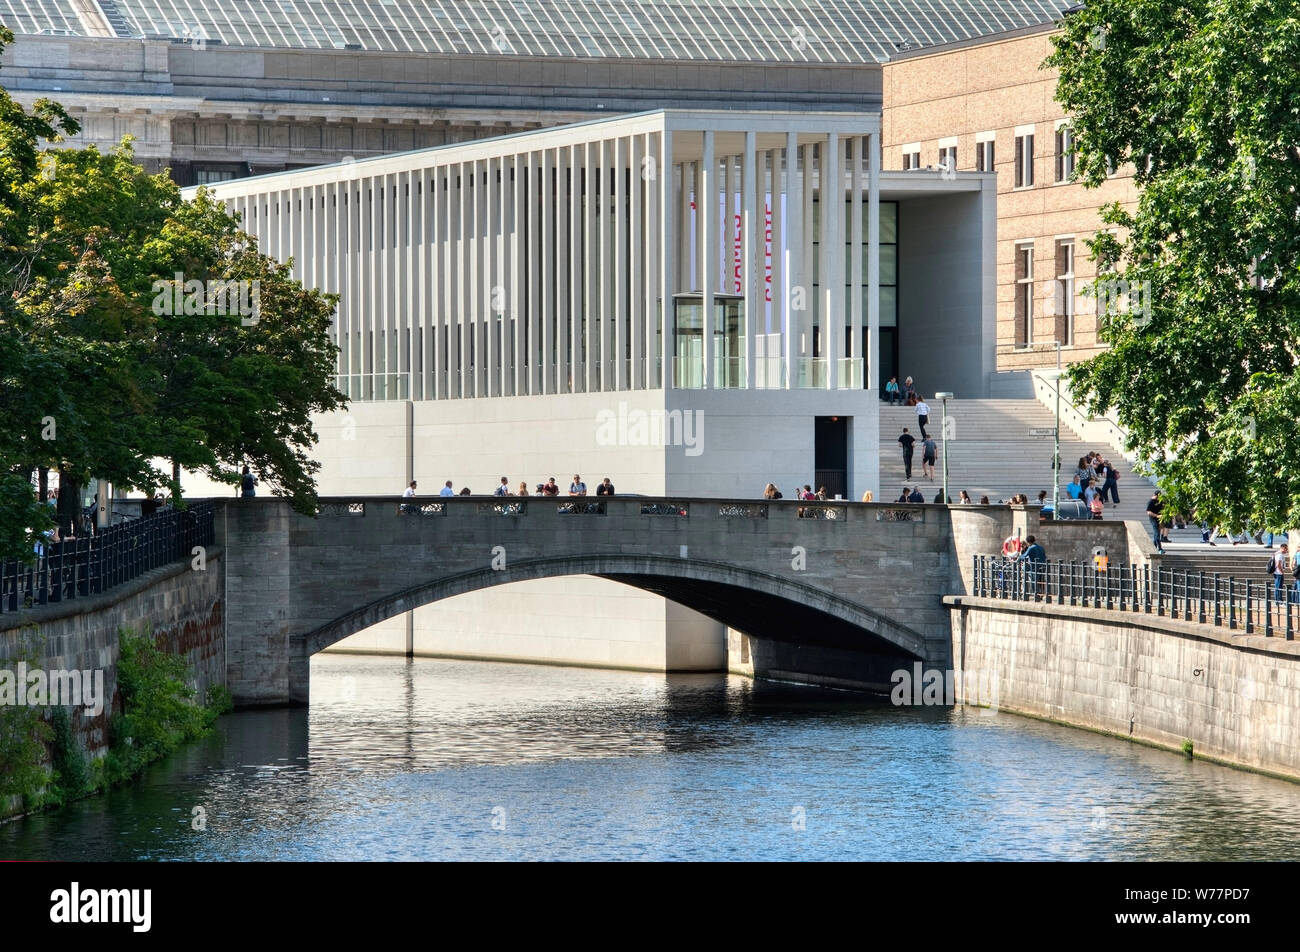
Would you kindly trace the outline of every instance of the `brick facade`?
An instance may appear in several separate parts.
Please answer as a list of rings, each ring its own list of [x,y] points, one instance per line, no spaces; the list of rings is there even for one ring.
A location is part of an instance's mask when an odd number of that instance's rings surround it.
[[[898,58],[884,66],[883,168],[904,169],[904,146],[919,146],[919,170],[940,168],[940,147],[956,139],[957,171],[977,171],[977,143],[991,137],[997,184],[997,370],[1008,371],[1055,364],[1055,340],[1063,337],[1063,362],[1085,359],[1097,353],[1097,324],[1092,300],[1079,293],[1096,275],[1085,241],[1099,229],[1099,207],[1116,200],[1132,207],[1136,199],[1131,168],[1123,167],[1098,190],[1069,182],[1057,183],[1056,131],[1067,115],[1054,98],[1057,72],[1039,68],[1051,51],[1052,28],[1042,27]],[[1073,241],[1075,255],[1072,329],[1064,327],[1064,296],[1056,287],[1064,262],[1063,244]],[[1017,187],[1017,135],[1033,129],[1033,184]],[[1025,277],[1024,248],[1032,248],[1032,323],[1024,320],[1025,303],[1017,301],[1019,278]]]

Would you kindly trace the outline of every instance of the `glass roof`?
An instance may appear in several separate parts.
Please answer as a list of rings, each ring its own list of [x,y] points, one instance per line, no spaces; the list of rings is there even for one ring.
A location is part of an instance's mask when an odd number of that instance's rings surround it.
[[[84,32],[72,5],[66,0],[0,0],[0,25],[6,26],[15,33],[34,34],[79,34]]]
[[[753,62],[863,63],[884,61],[897,52],[1054,21],[1074,0],[101,0],[100,5],[116,12],[110,21],[119,33],[218,42],[224,45],[418,52],[435,54],[547,56]],[[61,27],[83,33],[71,0],[0,0],[0,20],[21,33]]]

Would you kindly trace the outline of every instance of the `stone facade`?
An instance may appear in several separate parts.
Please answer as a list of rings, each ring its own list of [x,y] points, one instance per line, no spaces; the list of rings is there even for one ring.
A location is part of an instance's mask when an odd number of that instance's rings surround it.
[[[109,719],[121,706],[116,690],[120,629],[152,633],[159,648],[184,658],[201,701],[210,685],[226,684],[224,558],[216,549],[209,549],[203,571],[195,571],[188,562],[158,569],[98,596],[76,599],[12,615],[0,616],[0,667],[13,670],[13,660],[25,654],[45,670],[103,671],[106,704],[100,716],[90,718],[75,710],[70,723],[89,756],[99,756],[107,752]]]
[[[1300,709],[1300,642],[1233,633],[1167,619],[1102,610],[1088,610],[1037,603],[1016,603],[962,597],[946,599],[952,614],[954,666],[964,671],[995,674],[999,708],[1129,737],[1176,750],[1190,739],[1196,755],[1300,779],[1300,747],[1297,743],[1296,711]]]
[[[1056,131],[1068,116],[1055,99],[1057,72],[1038,68],[1051,51],[1052,28],[1044,26],[899,56],[884,66],[883,169],[904,169],[904,153],[919,152],[918,177],[941,175],[941,147],[956,146],[956,171],[978,170],[977,143],[992,140],[997,184],[997,365],[1000,372],[1055,365],[1055,341],[1061,336],[1063,362],[1085,359],[1099,352],[1094,301],[1079,293],[1097,275],[1084,241],[1100,229],[1099,207],[1115,201],[1132,208],[1137,198],[1131,167],[1123,167],[1098,189],[1087,189],[1068,180],[1057,182]],[[1017,285],[1025,274],[1016,249],[1032,247],[1032,333],[1017,330]],[[1057,288],[1066,242],[1074,247],[1072,329],[1065,333],[1064,298]],[[1033,131],[1033,184],[1016,187],[1016,136]]]

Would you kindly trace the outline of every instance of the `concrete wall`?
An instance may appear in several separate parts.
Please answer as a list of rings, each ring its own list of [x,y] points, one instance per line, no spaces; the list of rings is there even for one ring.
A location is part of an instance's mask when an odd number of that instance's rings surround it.
[[[1300,643],[1224,632],[1165,619],[1090,609],[1085,617],[1070,608],[1036,603],[1019,604],[955,597],[945,600],[951,607],[955,666],[967,672],[996,674],[998,707],[1126,736],[1175,749],[1191,739],[1196,754],[1300,779],[1300,749],[1296,711],[1300,709]]]
[[[150,630],[161,648],[186,660],[201,701],[210,685],[226,683],[226,647],[224,637],[224,558],[218,549],[208,550],[205,570],[195,572],[187,562],[159,569],[98,596],[77,599],[16,614],[0,616],[0,666],[13,671],[13,659],[30,654],[44,670],[103,670],[105,697],[111,700],[99,717],[87,717],[74,710],[71,725],[90,756],[99,756],[107,751],[109,718],[121,705],[116,696],[119,631],[126,628],[140,635]]]
[[[992,175],[980,191],[902,200],[899,205],[899,380],[912,375],[920,392],[935,407],[934,392],[947,390],[965,398],[987,397],[988,378],[995,368],[995,263],[986,252],[994,240],[995,225]]]

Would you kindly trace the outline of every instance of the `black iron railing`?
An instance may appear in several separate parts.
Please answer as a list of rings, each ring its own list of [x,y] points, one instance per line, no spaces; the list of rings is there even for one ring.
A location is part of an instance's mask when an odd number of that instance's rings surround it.
[[[1288,574],[1280,591],[1272,580],[1242,579],[1231,576],[1126,565],[1108,565],[1103,569],[1094,564],[1059,561],[1030,562],[976,554],[974,558],[973,593],[976,597],[1045,602],[1078,607],[1099,608],[1148,614],[1254,634],[1293,640],[1300,623],[1300,592]]]
[[[0,613],[13,612],[32,607],[98,594],[156,568],[183,559],[192,558],[194,546],[210,546],[214,540],[214,508],[212,502],[197,502],[182,510],[169,509],[101,531],[91,536],[41,545],[31,561],[8,560],[0,563]]]

